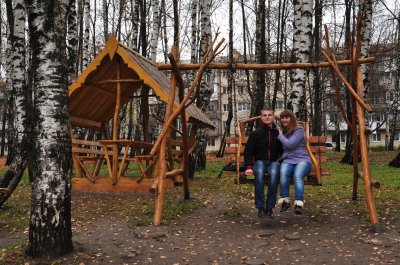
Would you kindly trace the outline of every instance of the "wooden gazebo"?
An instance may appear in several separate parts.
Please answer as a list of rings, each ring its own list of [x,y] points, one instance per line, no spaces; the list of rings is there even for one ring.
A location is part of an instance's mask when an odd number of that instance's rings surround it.
[[[149,191],[154,185],[155,179],[150,172],[154,172],[149,168],[155,164],[156,154],[149,155],[149,151],[153,145],[147,142],[118,139],[118,118],[121,106],[128,103],[137,91],[146,85],[162,101],[172,106],[172,111],[178,108],[180,100],[174,88],[171,92],[171,79],[158,69],[155,63],[118,42],[115,37],[111,35],[106,46],[69,87],[69,107],[71,128],[76,126],[95,129],[93,130],[103,133],[102,141],[91,141],[75,139],[73,133],[71,133],[73,147],[72,152],[77,176],[86,176],[86,178],[73,178],[73,189],[109,191]],[[184,108],[176,118],[183,119],[182,124],[191,123],[191,131],[186,133],[186,129],[179,132],[181,140],[185,139],[188,143],[186,152],[190,152],[195,143],[196,129],[200,127],[214,129],[213,123],[195,105],[191,104]],[[172,139],[168,138],[168,148],[169,170],[180,173],[182,171],[174,169],[174,164],[182,164],[184,147],[178,139]],[[141,169],[141,174],[138,179],[125,178],[124,174],[125,170],[124,166],[128,162],[138,162]],[[110,178],[99,178],[97,174],[100,166],[105,160],[107,162]],[[127,156],[129,147],[139,151],[133,158]],[[107,127],[112,119],[112,136],[107,135]],[[87,161],[93,161],[91,172],[87,168]],[[172,186],[170,178],[166,183],[164,187]],[[169,125],[169,132],[177,129]],[[125,148],[124,154],[120,156],[120,151]],[[171,97],[172,92],[175,97]]]

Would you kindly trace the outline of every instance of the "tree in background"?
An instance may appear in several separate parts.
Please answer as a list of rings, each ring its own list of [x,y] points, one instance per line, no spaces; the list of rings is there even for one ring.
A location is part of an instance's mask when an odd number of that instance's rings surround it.
[[[310,57],[312,38],[312,27],[313,9],[312,0],[303,0],[305,1],[293,0],[294,10],[294,19],[293,26],[294,24],[293,41],[293,50],[294,62],[299,63],[305,63],[310,61]],[[290,98],[293,111],[300,120],[306,121],[307,119],[306,99],[305,95],[306,87],[307,69],[295,69],[292,73],[292,90]]]

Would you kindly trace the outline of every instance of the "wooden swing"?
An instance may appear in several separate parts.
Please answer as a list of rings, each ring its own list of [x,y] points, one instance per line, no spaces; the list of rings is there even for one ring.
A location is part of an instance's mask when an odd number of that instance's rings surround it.
[[[379,188],[379,182],[372,180],[370,173],[370,167],[368,157],[368,153],[364,115],[364,111],[371,111],[371,107],[363,101],[364,91],[362,75],[360,64],[373,62],[376,59],[372,57],[366,58],[360,58],[361,44],[361,19],[362,13],[360,12],[357,18],[356,34],[357,32],[356,42],[351,44],[351,51],[349,54],[350,60],[345,60],[337,61],[335,57],[329,48],[328,28],[325,25],[326,49],[323,54],[329,62],[307,63],[260,64],[220,63],[208,64],[207,69],[229,69],[236,70],[240,69],[247,70],[274,70],[278,69],[283,70],[302,68],[329,67],[331,68],[333,82],[336,93],[338,99],[340,99],[340,94],[336,78],[338,77],[342,81],[352,97],[353,109],[351,123],[344,110],[340,100],[338,102],[341,112],[346,122],[350,126],[354,141],[353,149],[353,199],[357,198],[358,179],[362,179],[364,183],[366,202],[373,230],[375,232],[379,232],[381,228],[379,221],[373,196],[372,187]],[[340,71],[338,66],[350,65],[351,69],[350,82],[348,82]],[[189,70],[199,69],[200,64],[180,64],[176,67],[180,69]],[[172,65],[164,64],[157,67],[163,70],[170,70]],[[362,164],[362,171],[359,170],[358,159],[359,154],[361,156]],[[240,141],[239,147],[241,150],[245,140],[239,137]],[[237,156],[242,152],[233,152]],[[236,158],[237,162],[241,159]]]
[[[240,168],[240,164],[244,162],[243,152],[248,139],[245,128],[247,123],[253,122],[260,119],[260,115],[246,120],[240,121],[238,125],[238,137],[227,137],[225,142],[229,145],[225,149],[225,162],[236,165],[236,170],[232,171],[222,171],[226,174],[236,174],[235,183],[236,184],[254,183],[254,179],[250,179],[244,175],[244,170]],[[306,177],[305,184],[316,185],[322,185],[322,176],[329,176],[330,174],[327,170],[325,164],[327,162],[325,141],[326,143],[326,136],[310,136],[308,122],[297,122],[305,128],[306,138],[306,147],[312,162],[312,170]],[[268,178],[266,178],[266,182],[268,182]]]

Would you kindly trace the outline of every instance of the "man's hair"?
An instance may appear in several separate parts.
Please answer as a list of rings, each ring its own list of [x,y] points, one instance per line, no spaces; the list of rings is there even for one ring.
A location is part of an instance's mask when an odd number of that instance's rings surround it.
[[[261,109],[260,114],[262,114],[262,112],[267,111],[269,111],[273,113],[274,115],[274,109],[273,109],[270,107],[263,107],[265,108]]]

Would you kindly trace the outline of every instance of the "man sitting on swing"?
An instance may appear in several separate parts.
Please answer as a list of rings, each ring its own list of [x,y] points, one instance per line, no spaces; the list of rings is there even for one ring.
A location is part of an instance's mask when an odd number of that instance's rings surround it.
[[[250,135],[244,151],[244,158],[247,169],[244,175],[250,175],[254,174],[255,178],[254,187],[255,185],[255,205],[258,209],[258,217],[262,219],[266,215],[271,219],[273,216],[273,210],[275,206],[277,197],[277,190],[279,175],[279,164],[275,162],[281,157],[283,150],[282,145],[278,138],[279,133],[274,123],[274,110],[270,108],[261,109],[261,126],[251,133]],[[265,201],[264,189],[265,181],[263,180],[268,169],[269,181],[267,199]]]

